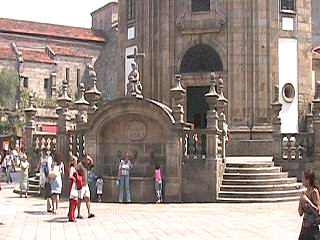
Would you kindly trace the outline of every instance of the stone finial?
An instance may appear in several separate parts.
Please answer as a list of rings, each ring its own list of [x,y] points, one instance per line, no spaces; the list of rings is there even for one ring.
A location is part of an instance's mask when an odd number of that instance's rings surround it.
[[[174,104],[173,109],[173,113],[176,123],[183,123],[184,121],[184,110],[182,102],[184,96],[186,91],[182,86],[181,83],[181,75],[177,75],[179,74],[175,75],[175,86],[169,90],[171,92]]]
[[[67,108],[68,108],[69,103],[73,100],[71,98],[68,94],[68,84],[66,80],[64,80],[62,86],[62,92],[60,96],[59,96],[57,100],[58,104],[62,109]]]
[[[92,82],[92,88],[89,90],[85,92],[85,95],[88,100],[89,100],[90,106],[90,112],[92,113],[96,111],[98,107],[97,108],[97,104],[96,106],[98,100],[100,99],[101,93],[97,88],[97,81],[96,72],[94,71],[92,65],[88,66],[89,70],[89,75],[90,79]]]
[[[281,110],[282,110],[282,105],[279,101],[279,87],[280,86],[276,85],[274,87],[274,101],[271,105],[272,111],[272,121],[273,125],[281,125],[281,120],[279,115]],[[280,132],[280,127],[277,131],[279,130]]]
[[[84,111],[86,110],[89,104],[89,103],[85,98],[85,88],[84,83],[80,83],[79,86],[79,96],[77,101],[75,101],[75,105],[76,105],[78,111],[77,118],[77,123],[81,123],[85,122],[85,115]]]
[[[215,111],[216,103],[217,105],[217,100],[219,97],[219,96],[216,91],[216,78],[214,73],[212,72],[210,75],[211,86],[210,87],[209,93],[205,94],[205,96],[207,99],[207,100],[209,107],[210,111]]]
[[[83,109],[84,107],[89,105],[89,103],[85,98],[85,88],[84,83],[80,83],[79,86],[79,90],[78,88],[79,94],[79,96],[77,101],[75,101],[75,103],[78,109],[80,108]]]
[[[219,90],[218,89],[219,95],[218,93],[219,97],[217,101],[217,108],[219,115],[224,114],[225,108],[228,102],[228,101],[224,96],[224,81],[221,76],[220,78],[219,76],[218,82],[218,86],[217,86]]]
[[[27,125],[28,123],[28,122],[32,122],[37,112],[36,108],[34,106],[34,93],[30,92],[29,95],[29,99],[28,103],[29,107],[26,109],[24,111],[26,115],[27,119]]]

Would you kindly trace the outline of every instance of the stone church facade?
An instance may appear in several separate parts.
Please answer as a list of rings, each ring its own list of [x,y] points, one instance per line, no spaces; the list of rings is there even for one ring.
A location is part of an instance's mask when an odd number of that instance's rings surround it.
[[[138,0],[119,1],[118,40],[118,97],[125,95],[131,59],[126,58],[136,48],[146,56],[138,60],[144,96],[171,105],[169,89],[173,86],[174,74],[182,74],[182,85],[187,91],[185,102],[185,119],[194,124],[196,128],[204,128],[206,124],[205,117],[207,108],[204,97],[209,88],[209,73],[213,71],[225,80],[226,94],[229,100],[227,117],[231,139],[228,151],[230,155],[262,155],[271,154],[271,104],[275,86],[279,84],[280,90],[279,97],[284,106],[281,116],[283,124],[282,132],[297,132],[305,129],[305,116],[314,91],[314,84],[312,80],[312,65],[311,4],[310,0],[294,1],[267,1],[177,0],[147,1]]]

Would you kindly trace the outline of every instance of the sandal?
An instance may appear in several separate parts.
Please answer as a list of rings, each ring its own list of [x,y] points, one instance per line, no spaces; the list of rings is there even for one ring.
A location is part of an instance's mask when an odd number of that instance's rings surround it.
[[[79,215],[78,214],[77,219],[83,219],[85,218],[81,215]]]
[[[95,215],[91,213],[88,217],[88,218],[92,218],[96,216]]]

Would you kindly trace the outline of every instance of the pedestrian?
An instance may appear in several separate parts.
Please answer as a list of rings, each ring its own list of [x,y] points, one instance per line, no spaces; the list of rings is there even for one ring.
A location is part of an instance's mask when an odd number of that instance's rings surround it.
[[[74,184],[74,176],[73,176],[77,171],[76,169],[78,160],[77,157],[74,156],[72,152],[69,152],[70,161],[69,172],[69,189],[73,188],[72,187],[73,182]],[[68,217],[70,220],[71,203],[72,203],[70,200],[69,204]],[[78,195],[76,199],[77,201],[78,204]]]
[[[61,154],[58,151],[55,155],[52,165],[51,171],[49,173],[49,180],[51,188],[52,204],[52,210],[53,214],[57,214],[59,202],[59,196],[61,195],[62,185],[62,177],[64,174],[64,166]]]
[[[29,168],[29,164],[26,153],[25,154],[24,149],[22,149],[20,155],[20,169],[21,167],[20,176],[20,199],[22,196],[23,190],[25,193],[25,198],[29,197],[28,196],[28,182]]]
[[[159,163],[156,163],[155,166],[154,176],[155,182],[155,188],[157,200],[156,203],[158,203],[162,202],[162,174]]]
[[[86,204],[87,209],[88,213],[88,218],[91,218],[95,216],[92,212],[91,214],[90,197],[90,192],[88,184],[88,169],[93,163],[93,161],[91,157],[87,154],[86,154],[82,160],[83,161],[79,163],[77,167],[77,171],[81,173],[83,172],[84,178],[83,182],[83,186],[81,190],[78,202],[78,213],[77,218],[82,219],[83,219],[83,216],[81,214],[81,203],[83,200]]]
[[[118,172],[119,182],[120,191],[119,189],[119,202],[122,203],[123,201],[123,197],[124,189],[125,191],[127,202],[131,202],[130,191],[129,183],[129,179],[130,171],[132,167],[131,161],[128,159],[130,158],[128,153],[126,153],[125,159],[120,161]]]
[[[70,207],[68,216],[70,222],[74,222],[76,221],[75,216],[75,210],[78,204],[78,200],[83,184],[83,172],[82,175],[80,171],[79,175],[77,171],[75,171],[72,174],[71,178],[70,176],[70,183],[69,196],[70,194],[69,201],[69,205]]]
[[[6,152],[4,149],[1,155],[1,179],[3,176],[3,179],[6,179],[6,162],[5,160]]]
[[[320,240],[319,224],[319,220],[320,216],[319,215],[320,203],[319,190],[317,185],[315,182],[315,173],[312,171],[304,171],[303,185],[307,188],[306,192],[302,194],[300,200],[298,210],[300,216],[303,216],[303,220],[299,240]]]
[[[97,197],[99,203],[103,202],[102,201],[103,189],[103,180],[101,176],[100,175],[97,179],[96,183]]]
[[[90,192],[91,201],[94,201],[96,198],[96,184],[97,176],[94,169],[94,164],[90,164],[92,165],[88,166],[88,184]]]
[[[8,183],[12,183],[12,179],[11,174],[13,167],[13,156],[11,152],[11,149],[8,149],[10,150],[6,152],[5,160],[6,162],[6,182]]]
[[[53,209],[52,203],[51,188],[49,178],[49,173],[52,168],[52,158],[50,154],[50,151],[45,148],[42,149],[41,157],[40,166],[41,164],[40,171],[40,186],[42,189],[44,188],[45,199],[47,200],[47,212],[52,212],[52,207]]]

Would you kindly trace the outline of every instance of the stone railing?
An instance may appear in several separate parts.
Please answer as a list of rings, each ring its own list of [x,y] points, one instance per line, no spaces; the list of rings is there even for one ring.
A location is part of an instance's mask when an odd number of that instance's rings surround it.
[[[188,131],[185,133],[183,149],[183,155],[185,160],[205,160],[207,155],[206,144],[207,144],[206,137],[206,129],[195,129],[197,130],[192,130]]]
[[[84,131],[70,130],[68,132],[68,141],[69,151],[73,151],[71,152],[80,159],[85,155],[85,133]]]
[[[55,134],[47,135],[49,134],[39,134],[39,133],[33,135],[32,146],[33,144],[33,150],[37,153],[39,153],[42,149],[46,149],[52,152],[50,153],[53,154],[54,154],[56,150],[56,138]]]
[[[289,133],[287,134],[280,134],[282,135],[281,146],[281,155],[283,160],[289,160],[287,161],[294,160],[303,160],[304,157],[306,157],[308,142],[307,143],[308,138],[306,133],[298,133],[300,134],[292,133],[294,134]]]

